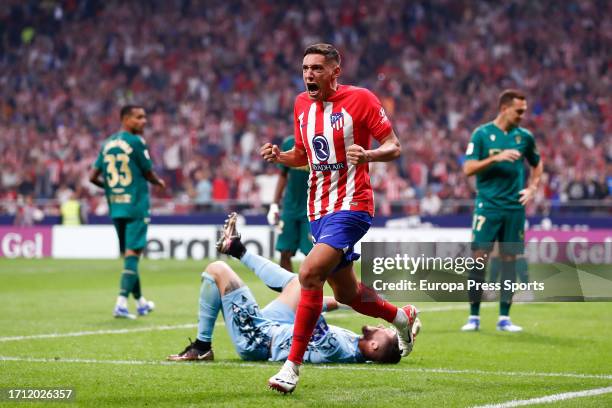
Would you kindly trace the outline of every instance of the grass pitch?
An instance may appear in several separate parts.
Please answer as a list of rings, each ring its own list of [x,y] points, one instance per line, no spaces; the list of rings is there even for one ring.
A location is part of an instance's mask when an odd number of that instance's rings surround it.
[[[238,359],[223,325],[216,327],[214,343],[216,362],[192,364],[164,362],[166,355],[181,351],[196,334],[199,276],[206,263],[193,261],[142,261],[140,266],[144,296],[156,302],[157,310],[149,316],[133,321],[113,319],[111,315],[118,288],[121,261],[14,260],[0,259],[0,388],[4,388],[0,404],[6,404],[6,388],[36,388],[71,387],[76,390],[75,404],[79,406],[270,406],[467,407],[529,399],[602,388],[603,394],[576,398],[566,398],[544,405],[564,407],[593,407],[612,406],[612,393],[605,390],[612,385],[612,303],[520,304],[513,306],[512,318],[526,330],[517,334],[496,332],[497,306],[492,303],[482,310],[481,333],[461,333],[458,328],[464,323],[468,310],[465,304],[441,303],[418,303],[424,327],[410,356],[395,366],[369,365],[305,366],[296,392],[290,396],[281,396],[265,389],[266,381],[280,367],[278,363],[247,363]],[[253,274],[237,263],[232,264],[263,306],[275,296]],[[357,331],[364,323],[380,323],[346,310],[328,314],[328,322]]]

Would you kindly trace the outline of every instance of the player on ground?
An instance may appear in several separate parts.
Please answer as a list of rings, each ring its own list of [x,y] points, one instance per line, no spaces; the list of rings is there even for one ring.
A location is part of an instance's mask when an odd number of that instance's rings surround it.
[[[391,161],[400,155],[399,141],[377,97],[366,89],[339,84],[340,56],[337,50],[330,44],[316,44],[305,48],[302,69],[306,91],[297,96],[294,106],[294,125],[295,147],[287,152],[281,152],[278,146],[268,143],[261,147],[261,155],[266,161],[293,167],[309,166],[308,214],[315,245],[300,267],[299,276],[301,287],[300,301],[297,309],[291,350],[287,360],[279,372],[270,378],[268,383],[270,387],[284,393],[294,391],[299,377],[299,368],[322,309],[324,282],[329,282],[337,301],[348,305],[360,313],[392,322],[399,330],[402,350],[407,353],[412,340],[411,328],[416,318],[416,308],[410,305],[399,308],[383,300],[372,290],[359,283],[353,270],[353,262],[360,256],[354,252],[354,245],[360,240],[370,227],[374,211],[373,195],[368,172],[368,163],[374,161]],[[381,144],[377,149],[371,149],[371,136]]]
[[[275,263],[255,254],[248,252],[240,240],[240,235],[235,231],[236,214],[232,213],[226,222],[223,235],[217,245],[218,252],[234,256],[251,270],[270,288],[281,293],[278,297],[264,308],[260,310],[252,293],[227,263],[219,261],[209,264],[202,276],[199,305],[198,333],[195,342],[191,342],[181,353],[168,356],[169,361],[209,361],[214,359],[212,344],[213,329],[218,315],[222,309],[227,329],[238,354],[244,360],[283,361],[287,358],[292,340],[295,313],[299,298],[300,286],[296,275],[287,271]],[[311,363],[355,363],[371,361],[382,363],[397,363],[401,358],[398,335],[394,328],[363,326],[361,336],[339,327],[328,325],[323,316],[318,316],[317,324],[311,340],[308,345],[304,360]],[[324,297],[323,311],[331,311],[338,308],[338,304],[332,297]],[[418,324],[413,326],[418,331]]]
[[[524,252],[525,205],[534,197],[543,171],[543,163],[536,147],[533,135],[526,129],[519,127],[520,123],[527,109],[526,95],[517,90],[505,90],[500,95],[498,105],[499,113],[493,121],[482,125],[474,131],[466,152],[467,159],[464,165],[464,173],[468,176],[476,175],[476,184],[477,194],[473,219],[472,240],[473,256],[486,258],[492,249],[495,241],[499,241],[501,279],[515,281],[517,256]],[[512,298],[512,292],[502,290],[497,330],[517,332],[523,329],[512,323],[509,317]],[[470,315],[467,323],[462,327],[462,331],[477,331],[480,326],[480,304],[483,290],[471,290],[469,294],[470,298]],[[532,168],[527,187],[523,189],[524,181],[524,158]],[[478,271],[474,269],[471,274],[471,278],[479,282],[484,281],[484,270]]]
[[[104,188],[109,207],[109,214],[113,221],[119,240],[120,253],[124,258],[124,269],[121,276],[120,291],[113,314],[115,317],[132,319],[136,317],[129,313],[127,300],[130,293],[136,298],[138,315],[143,316],[154,310],[154,303],[143,298],[138,271],[139,256],[146,245],[146,234],[149,221],[149,194],[147,181],[164,189],[166,184],[152,169],[152,163],[142,133],[147,120],[145,111],[141,106],[127,105],[120,110],[121,130],[104,141],[90,176],[90,181],[100,187]]]
[[[280,266],[289,271],[293,271],[291,259],[299,249],[304,255],[308,255],[313,246],[309,223],[306,211],[309,171],[308,165],[294,169],[278,163],[281,173],[276,188],[273,202],[268,213],[268,221],[270,225],[279,225],[282,231],[277,240],[276,249],[281,253]],[[291,134],[282,142],[281,151],[287,151],[293,148],[295,144],[295,137]],[[278,209],[282,197],[282,207]]]

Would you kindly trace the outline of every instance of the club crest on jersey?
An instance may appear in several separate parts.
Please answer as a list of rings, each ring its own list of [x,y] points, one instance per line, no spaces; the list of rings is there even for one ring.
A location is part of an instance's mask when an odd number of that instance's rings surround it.
[[[330,156],[329,144],[325,136],[321,135],[315,135],[312,142],[314,152],[316,157],[320,162],[324,162],[328,160]]]
[[[520,135],[517,135],[515,138],[515,140],[516,144],[520,144],[520,143],[522,139]]]
[[[335,130],[340,130],[344,125],[344,116],[342,112],[336,112],[338,113],[333,113],[330,115],[330,119],[331,125]]]
[[[494,134],[491,134],[490,136],[490,140],[493,141],[495,141],[496,137]]]

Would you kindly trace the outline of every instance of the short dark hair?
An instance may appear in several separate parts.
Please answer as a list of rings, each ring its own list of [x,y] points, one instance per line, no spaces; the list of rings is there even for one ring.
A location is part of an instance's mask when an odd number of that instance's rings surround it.
[[[123,106],[120,111],[120,119],[123,120],[124,118],[125,117],[131,115],[133,109],[142,109],[143,107],[139,105],[128,104],[128,105]]]
[[[500,94],[498,102],[498,108],[500,109],[504,106],[508,105],[512,103],[514,99],[526,100],[526,96],[522,91],[515,89],[506,89]]]
[[[326,62],[331,60],[335,61],[339,66],[341,62],[341,58],[339,53],[337,49],[333,45],[324,43],[319,43],[308,46],[305,50],[303,56],[310,54],[319,54],[324,56]]]
[[[397,335],[396,335],[392,342],[385,347],[382,351],[380,358],[377,362],[383,364],[397,364],[401,360],[402,354],[399,347],[399,339]]]

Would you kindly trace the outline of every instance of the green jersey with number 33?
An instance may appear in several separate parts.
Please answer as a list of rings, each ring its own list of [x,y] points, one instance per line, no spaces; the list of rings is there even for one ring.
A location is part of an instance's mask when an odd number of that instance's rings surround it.
[[[101,171],[104,177],[104,187],[109,206],[109,213],[112,218],[149,218],[149,193],[147,181],[144,176],[147,171],[151,170],[152,164],[144,138],[125,131],[121,131],[112,135],[104,142],[94,166]]]

